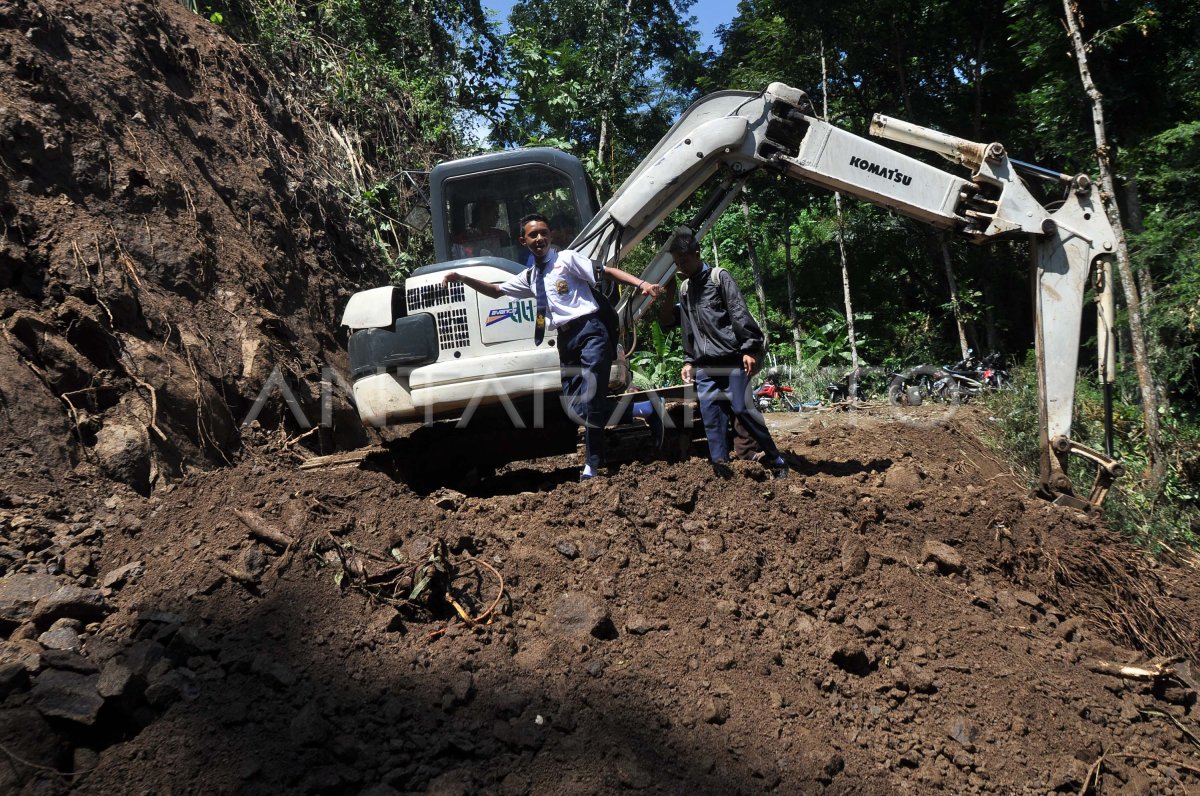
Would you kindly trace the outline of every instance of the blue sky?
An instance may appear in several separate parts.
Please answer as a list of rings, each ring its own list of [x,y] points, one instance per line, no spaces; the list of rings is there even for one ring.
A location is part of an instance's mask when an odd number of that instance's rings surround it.
[[[737,6],[736,0],[698,0],[688,12],[697,19],[694,29],[700,32],[702,47],[715,47],[717,43],[714,31],[720,25],[729,23],[736,14]],[[504,23],[515,0],[483,0],[483,6],[496,12],[498,21]]]

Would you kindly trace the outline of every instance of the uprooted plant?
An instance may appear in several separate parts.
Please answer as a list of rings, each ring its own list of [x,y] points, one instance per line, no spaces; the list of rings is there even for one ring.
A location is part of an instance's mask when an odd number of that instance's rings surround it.
[[[328,536],[313,543],[310,553],[322,567],[335,566],[334,581],[340,589],[351,589],[363,594],[374,604],[390,605],[406,618],[417,621],[434,621],[456,616],[469,626],[491,624],[505,596],[505,585],[502,575],[494,566],[476,557],[468,555],[452,561],[449,546],[441,538],[434,542],[427,557],[416,561],[409,561],[399,547],[393,547],[385,557],[356,549],[353,544]],[[489,590],[485,573],[495,580],[495,594],[489,602],[486,598]]]

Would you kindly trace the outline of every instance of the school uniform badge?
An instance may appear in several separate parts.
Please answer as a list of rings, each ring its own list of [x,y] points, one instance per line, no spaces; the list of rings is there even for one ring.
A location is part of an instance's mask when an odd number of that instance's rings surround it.
[[[568,285],[566,279],[558,279],[555,284],[555,288],[558,295],[566,295],[568,292]]]

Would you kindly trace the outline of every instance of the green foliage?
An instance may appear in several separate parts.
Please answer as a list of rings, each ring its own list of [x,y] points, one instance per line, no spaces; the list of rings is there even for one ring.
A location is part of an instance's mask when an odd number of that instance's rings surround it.
[[[1168,409],[1161,418],[1169,463],[1168,474],[1155,492],[1148,484],[1149,463],[1138,405],[1114,400],[1113,419],[1114,453],[1127,467],[1127,475],[1116,482],[1105,504],[1107,524],[1153,552],[1186,547],[1200,548],[1200,418],[1194,413]],[[1035,485],[1038,466],[1038,417],[1034,370],[1029,366],[1012,369],[1014,390],[986,393],[983,400],[998,426],[994,443],[1028,472],[1030,484]],[[1103,395],[1093,379],[1078,379],[1073,436],[1084,444],[1103,450]],[[1077,492],[1087,493],[1095,476],[1095,469],[1073,456],[1068,471]]]
[[[630,363],[633,373],[633,381],[636,386],[647,389],[673,385],[680,383],[680,373],[684,363],[678,328],[673,329],[664,334],[658,324],[650,324],[650,347],[637,352],[631,357]]]
[[[688,29],[683,16],[692,0],[637,0],[597,3],[587,0],[523,0],[513,7],[509,20],[512,32],[505,40],[505,66],[508,94],[503,112],[493,115],[493,140],[500,145],[527,145],[565,138],[575,143],[575,153],[585,162],[594,181],[606,192],[629,171],[668,127],[684,96],[678,89],[695,69],[696,34]]]
[[[830,309],[824,315],[828,319],[821,323],[809,326],[802,342],[802,360],[798,364],[803,370],[812,370],[822,366],[842,363],[848,366],[851,362],[848,339],[848,329],[844,315]],[[857,338],[861,346],[867,346],[870,340],[862,335],[861,321],[870,320],[873,316],[869,313],[854,313]]]
[[[1193,186],[1200,177],[1200,122],[1188,121],[1149,138],[1129,159],[1137,166],[1144,218],[1144,231],[1131,237],[1131,252],[1136,267],[1148,271],[1159,286],[1151,299],[1153,311],[1146,314],[1147,323],[1159,343],[1153,351],[1156,377],[1176,395],[1194,402],[1200,395],[1200,376],[1196,368],[1200,347],[1200,211],[1192,198]]]

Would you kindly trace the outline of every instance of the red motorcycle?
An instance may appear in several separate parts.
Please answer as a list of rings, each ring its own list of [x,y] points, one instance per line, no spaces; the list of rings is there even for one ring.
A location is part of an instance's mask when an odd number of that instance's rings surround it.
[[[799,411],[800,402],[794,395],[793,387],[779,384],[769,378],[755,391],[754,396],[757,408],[762,412],[782,410],[787,411]]]

